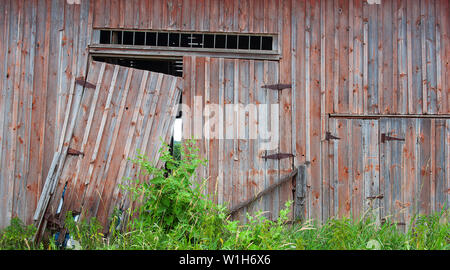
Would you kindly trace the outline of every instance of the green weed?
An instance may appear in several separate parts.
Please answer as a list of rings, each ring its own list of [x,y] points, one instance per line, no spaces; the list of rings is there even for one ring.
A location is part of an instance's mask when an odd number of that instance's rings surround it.
[[[178,147],[179,153],[172,156],[166,144],[160,150],[160,159],[166,166],[162,168],[157,167],[143,155],[139,155],[133,162],[139,165],[142,175],[148,176],[149,182],[132,181],[122,187],[128,192],[132,206],[124,212],[116,211],[111,220],[111,226],[107,235],[102,234],[103,229],[95,218],[75,222],[70,212],[67,216],[65,226],[76,244],[67,248],[86,249],[115,249],[202,250],[287,250],[291,249],[306,250],[359,250],[363,249],[404,250],[417,249],[434,250],[450,250],[449,209],[429,215],[417,215],[411,221],[406,232],[397,227],[396,223],[388,218],[380,225],[370,211],[357,220],[350,218],[332,218],[321,225],[311,220],[301,223],[289,224],[288,219],[291,202],[287,202],[276,220],[269,220],[260,211],[252,215],[246,214],[246,223],[231,219],[225,206],[216,204],[203,192],[204,180],[196,178],[196,170],[201,166],[206,165],[206,161],[200,158],[196,147],[193,141],[188,141]],[[24,226],[20,220],[13,219],[11,225],[0,233],[0,249],[43,249],[42,245],[35,247],[30,243],[35,230],[34,226]],[[126,218],[118,222],[119,215]]]

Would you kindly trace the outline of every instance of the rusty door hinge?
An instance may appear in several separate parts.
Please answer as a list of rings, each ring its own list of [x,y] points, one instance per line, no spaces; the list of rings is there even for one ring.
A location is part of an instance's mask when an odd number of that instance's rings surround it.
[[[87,81],[82,77],[79,77],[75,79],[75,83],[80,85],[86,88],[96,88],[96,85],[93,84]]]
[[[342,139],[333,135],[329,132],[326,132],[325,140],[339,140]]]
[[[280,91],[287,88],[292,88],[292,85],[290,84],[275,84],[271,85],[264,85],[260,87],[265,88],[273,90],[278,90]]]
[[[84,156],[84,153],[74,149],[70,148],[68,148],[67,153],[69,155],[75,155],[79,156],[80,155]]]
[[[386,141],[390,141],[394,140],[399,141],[405,141],[405,139],[403,138],[398,138],[387,135],[384,133],[382,133],[381,136],[380,141],[381,139],[381,143],[385,143]]]
[[[296,156],[290,153],[277,153],[275,154],[268,155],[266,156],[262,156],[263,159],[277,159],[277,160],[293,157],[294,157]]]
[[[380,199],[384,198],[384,195],[382,194],[380,194],[378,195],[366,197],[366,199],[372,199],[370,200],[376,199]]]

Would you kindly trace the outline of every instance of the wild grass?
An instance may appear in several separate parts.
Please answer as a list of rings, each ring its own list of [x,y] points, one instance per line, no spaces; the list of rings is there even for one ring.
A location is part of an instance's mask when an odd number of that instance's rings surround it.
[[[163,168],[157,168],[144,156],[138,156],[134,161],[151,180],[147,183],[142,183],[136,180],[123,187],[127,190],[133,205],[126,212],[126,219],[122,220],[122,226],[117,226],[117,216],[113,216],[108,234],[103,235],[103,229],[94,217],[87,221],[75,222],[69,212],[65,224],[73,241],[68,242],[67,249],[102,250],[258,250],[363,250],[370,249],[393,250],[450,250],[449,209],[426,216],[418,215],[413,217],[406,233],[388,218],[382,225],[377,223],[370,210],[357,220],[349,218],[333,218],[321,225],[311,220],[293,224],[288,222],[289,212],[291,202],[287,202],[284,209],[280,211],[279,217],[273,221],[266,218],[261,211],[251,215],[247,214],[246,224],[231,219],[225,206],[216,204],[202,192],[202,185],[195,178],[195,172],[198,167],[204,165],[205,161],[199,158],[198,150],[190,140],[180,148],[182,158],[174,158],[165,144],[161,150],[161,160],[167,165]],[[0,249],[57,249],[57,245],[52,243],[48,246],[32,244],[31,238],[35,229],[31,226],[26,226],[17,219],[13,219],[11,225],[0,233]]]

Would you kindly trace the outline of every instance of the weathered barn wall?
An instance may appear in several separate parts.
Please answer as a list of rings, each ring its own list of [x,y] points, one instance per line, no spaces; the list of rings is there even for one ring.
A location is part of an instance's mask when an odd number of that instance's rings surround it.
[[[26,222],[30,223],[54,153],[60,145],[59,137],[64,125],[64,116],[70,92],[70,83],[75,77],[85,77],[88,54],[87,46],[92,26],[93,13],[89,13],[90,7],[89,1],[82,1],[81,5],[68,5],[66,1],[34,0],[0,0],[0,85],[1,89],[0,104],[0,142],[1,146],[0,157],[0,227],[8,226],[11,216],[17,216]]]
[[[348,138],[338,142],[325,140],[326,132],[339,131],[339,121],[357,129],[357,122],[368,123],[372,121],[379,129],[360,131],[374,135],[385,127],[384,120],[334,120],[328,114],[345,114],[350,116],[377,115],[414,115],[431,114],[446,117],[450,114],[450,77],[449,70],[450,48],[450,4],[448,0],[403,0],[381,1],[381,5],[370,5],[362,0],[287,0],[228,0],[224,1],[206,0],[136,0],[132,1],[118,0],[81,0],[79,4],[70,4],[62,0],[0,0],[0,85],[2,89],[0,99],[0,188],[0,227],[5,226],[12,216],[18,216],[29,223],[54,153],[60,146],[59,137],[64,128],[64,115],[72,81],[87,74],[87,46],[91,39],[92,28],[153,29],[248,33],[269,33],[277,35],[281,59],[278,63],[278,83],[292,83],[292,88],[274,94],[280,105],[279,127],[282,135],[277,152],[292,153],[296,157],[278,161],[276,175],[282,176],[300,164],[308,163],[307,218],[323,219],[338,212],[343,214],[341,197],[347,190],[337,191],[337,199],[328,194],[336,192],[330,186],[342,179],[350,179],[346,174],[357,175],[357,165],[347,168],[344,156],[359,156],[360,147],[350,154],[341,146]],[[435,209],[442,202],[449,201],[448,192],[449,180],[448,149],[450,142],[448,130],[448,120],[434,119],[435,123],[446,121],[446,130],[437,124],[430,135],[430,155],[435,157],[430,178],[435,187]],[[212,58],[204,60],[200,57],[184,59],[184,98],[205,88],[193,89],[192,78],[203,78],[198,68],[208,68],[210,84],[220,79],[214,73],[227,63],[231,69],[257,71],[260,67],[257,61],[238,61]],[[230,184],[236,191],[223,191],[232,193],[253,194],[254,190],[248,186],[252,181],[262,188],[261,178],[237,180],[233,176]],[[291,188],[286,184],[278,193],[280,200],[274,210],[291,197]],[[208,170],[213,171],[225,166],[225,161],[218,159],[210,162]],[[388,162],[380,154],[379,185],[383,186],[383,162]],[[351,200],[350,209],[363,209],[361,200]],[[253,154],[243,155],[238,159],[259,162]],[[210,147],[220,147],[221,142],[209,142]],[[402,204],[413,203],[402,196]],[[380,144],[380,151],[390,151],[386,147]],[[419,171],[414,159],[410,165]],[[215,98],[215,92],[210,90],[210,98]],[[439,165],[438,161],[447,160],[446,164]],[[240,187],[231,183],[243,183]],[[242,166],[240,162],[232,166]]]
[[[279,126],[282,133],[278,152],[293,153],[297,157],[278,161],[278,175],[286,174],[299,164],[309,163],[308,169],[307,218],[324,219],[336,213],[331,207],[343,203],[328,196],[332,190],[331,183],[339,180],[348,167],[330,176],[329,161],[334,145],[324,140],[326,132],[331,130],[329,114],[367,115],[414,114],[431,114],[448,115],[450,111],[449,56],[450,49],[449,30],[449,2],[445,0],[439,1],[382,1],[381,5],[370,5],[361,0],[309,1],[232,1],[135,1],[133,6],[120,1],[106,4],[97,3],[94,21],[94,27],[105,28],[164,29],[220,32],[273,33],[278,35],[278,44],[281,55],[279,63],[279,83],[292,83],[292,88],[279,93],[280,115]],[[191,90],[192,68],[189,59],[184,59],[185,97],[199,90]],[[242,181],[232,175],[227,191],[244,195],[245,189]],[[286,200],[292,198],[291,189],[287,184],[280,192],[279,207]],[[360,202],[353,201],[353,208],[363,207],[366,199],[362,197]],[[378,129],[364,131],[375,140]],[[261,182],[254,178],[248,177],[244,183]],[[256,158],[250,154],[239,164]],[[342,164],[343,156],[335,157],[337,164]],[[225,166],[226,162],[220,159],[213,161]],[[374,174],[379,175],[379,167],[374,167]],[[439,193],[449,193],[444,187]],[[203,67],[203,60],[197,59]]]

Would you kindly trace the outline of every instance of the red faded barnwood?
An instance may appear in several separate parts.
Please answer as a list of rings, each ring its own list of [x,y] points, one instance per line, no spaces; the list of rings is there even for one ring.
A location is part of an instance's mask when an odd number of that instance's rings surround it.
[[[370,129],[368,120],[349,121],[355,116],[371,115],[379,124],[379,133],[406,140],[378,142],[381,152],[379,189],[391,190],[380,203],[389,208],[396,200],[414,203],[412,197],[419,194],[422,201],[416,206],[426,212],[434,211],[450,200],[446,193],[449,183],[447,116],[450,112],[449,64],[450,54],[449,19],[450,5],[448,0],[428,1],[381,1],[380,5],[357,0],[309,1],[293,0],[236,0],[218,1],[184,0],[165,1],[161,0],[91,0],[74,4],[70,1],[24,1],[0,0],[0,64],[0,86],[3,90],[0,96],[0,167],[6,169],[0,171],[0,227],[5,227],[14,214],[30,223],[55,151],[68,146],[62,136],[70,126],[64,113],[71,111],[77,87],[84,86],[90,96],[97,85],[87,77],[90,44],[96,43],[96,29],[113,29],[145,31],[160,30],[223,33],[249,33],[274,36],[274,49],[278,51],[277,61],[220,59],[213,57],[202,60],[203,54],[184,58],[184,85],[191,89],[183,94],[183,101],[193,104],[194,94],[203,93],[203,102],[280,104],[278,128],[283,134],[274,151],[258,152],[259,140],[201,141],[202,156],[210,158],[208,167],[201,176],[217,178],[209,183],[209,192],[218,192],[218,201],[237,201],[269,185],[280,173],[287,172],[297,165],[307,163],[308,185],[305,213],[308,218],[325,219],[334,213],[335,200],[352,192],[351,203],[336,201],[341,214],[349,208],[363,213],[363,186],[355,180],[364,173],[358,160],[364,156],[355,147],[350,154],[338,147],[350,140],[365,150],[364,139],[338,135],[348,130]],[[275,217],[286,199],[292,196],[288,186],[278,189],[250,208],[269,210]],[[294,153],[293,163],[289,160],[264,160],[259,157],[277,152]],[[334,193],[332,180],[339,177],[352,184]],[[110,123],[101,116],[92,118],[94,128],[108,128]],[[331,120],[330,114],[345,114],[349,122]],[[153,131],[141,130],[138,116],[135,130],[152,138]],[[327,130],[342,140],[326,140]],[[376,120],[388,116],[399,116],[398,121]],[[107,69],[105,78],[113,79],[114,70]],[[219,180],[231,172],[231,182]],[[99,141],[97,156],[110,153],[103,152]],[[387,128],[401,130],[393,136]],[[131,87],[138,89],[140,85],[130,81]],[[420,120],[430,114],[434,120]],[[93,168],[91,179],[98,179]],[[95,191],[104,189],[98,182]],[[415,180],[409,183],[403,175]],[[352,166],[344,160],[350,157]],[[241,176],[236,168],[245,171]],[[162,109],[155,106],[155,114]]]

